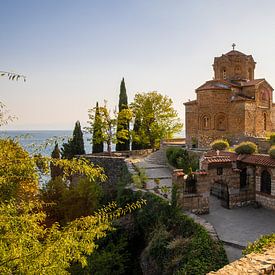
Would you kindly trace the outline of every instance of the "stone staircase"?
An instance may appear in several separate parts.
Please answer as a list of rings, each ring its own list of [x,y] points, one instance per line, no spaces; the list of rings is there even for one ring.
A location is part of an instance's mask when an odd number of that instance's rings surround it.
[[[165,166],[165,168],[167,164],[166,159],[166,148],[161,147],[158,151],[157,151],[151,154],[144,159],[144,161],[162,166]]]

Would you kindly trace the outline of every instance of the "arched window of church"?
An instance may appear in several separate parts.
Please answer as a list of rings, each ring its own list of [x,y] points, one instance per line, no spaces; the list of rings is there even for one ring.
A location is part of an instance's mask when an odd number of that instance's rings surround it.
[[[266,132],[267,128],[267,114],[265,113],[264,112],[263,117],[264,129]]]
[[[267,90],[263,90],[261,93],[261,97],[262,101],[269,101],[269,94]]]
[[[262,170],[261,177],[261,192],[268,194],[271,194],[271,176],[269,172],[265,170],[263,172]]]
[[[224,67],[222,67],[221,71],[221,75],[220,73],[222,79],[226,79],[226,68]]]
[[[216,116],[216,122],[215,120],[216,129],[220,131],[225,131],[226,129],[226,116],[224,114],[220,114]]]
[[[223,72],[223,79],[226,79],[226,69],[224,67]]]
[[[236,75],[240,75],[241,73],[241,67],[239,65],[235,67],[235,73]]]
[[[204,115],[202,118],[202,129],[206,130],[210,128],[210,117],[208,115]]]

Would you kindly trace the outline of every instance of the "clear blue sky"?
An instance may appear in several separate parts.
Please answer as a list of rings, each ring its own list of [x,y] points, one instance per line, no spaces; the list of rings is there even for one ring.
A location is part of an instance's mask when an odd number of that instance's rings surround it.
[[[6,127],[6,129],[72,129],[76,120],[80,120],[84,126],[87,120],[87,109],[95,105],[96,101],[103,103],[104,99],[108,100],[109,106],[114,107],[118,102],[119,87],[121,78],[125,77],[129,102],[133,99],[135,93],[156,90],[171,97],[182,119],[184,112],[183,102],[195,98],[195,89],[201,84],[213,77],[212,65],[213,58],[229,51],[233,42],[237,44],[236,49],[247,54],[252,54],[256,62],[256,78],[264,77],[275,88],[275,2],[246,0],[239,1],[211,0],[192,1],[132,0],[125,1],[115,0],[80,0],[76,1],[66,0],[0,0],[0,70],[10,70],[27,75],[27,82],[13,82],[0,77],[0,98],[19,119]]]

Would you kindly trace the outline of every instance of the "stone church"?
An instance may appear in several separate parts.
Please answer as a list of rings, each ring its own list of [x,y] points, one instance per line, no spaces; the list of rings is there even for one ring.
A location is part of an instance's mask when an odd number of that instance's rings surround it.
[[[234,49],[235,45],[233,43],[233,50],[214,58],[214,62],[213,66],[214,72],[214,78],[206,82],[196,89],[196,100],[191,101],[184,103],[186,112],[186,143],[188,147],[197,147],[201,148],[208,147],[213,140],[220,138],[226,138],[232,143],[247,139],[265,137],[267,133],[273,131],[275,127],[275,104],[273,104],[272,96],[273,88],[264,78],[258,79],[254,79],[254,72],[256,63],[251,55],[247,55]]]

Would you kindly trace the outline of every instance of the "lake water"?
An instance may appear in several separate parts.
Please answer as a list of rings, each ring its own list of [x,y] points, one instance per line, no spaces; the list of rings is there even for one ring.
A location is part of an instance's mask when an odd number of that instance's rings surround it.
[[[49,131],[47,130],[31,131],[25,130],[23,131],[0,131],[0,137],[9,137],[13,138],[18,139],[19,143],[30,153],[39,153],[49,156],[53,150],[54,146],[54,142],[57,141],[60,148],[64,142],[67,142],[68,138],[72,137],[72,131],[66,130],[53,130]],[[89,140],[92,136],[90,134],[84,133],[83,138],[84,138],[84,142],[86,153],[91,153],[92,147]]]
[[[54,146],[54,142],[57,141],[59,145],[59,148],[61,148],[63,143],[67,142],[68,138],[72,137],[72,131],[68,130],[39,130],[35,131],[31,130],[22,130],[14,131],[0,131],[0,138],[7,137],[18,139],[19,143],[30,153],[41,153],[42,155],[49,156],[53,150]],[[84,140],[84,144],[86,153],[92,153],[92,146],[89,140],[92,136],[88,133],[84,133],[83,136]],[[178,137],[185,137],[185,133],[183,132],[176,135]],[[115,150],[115,145],[113,145],[111,150]],[[108,150],[105,147],[104,150]]]

